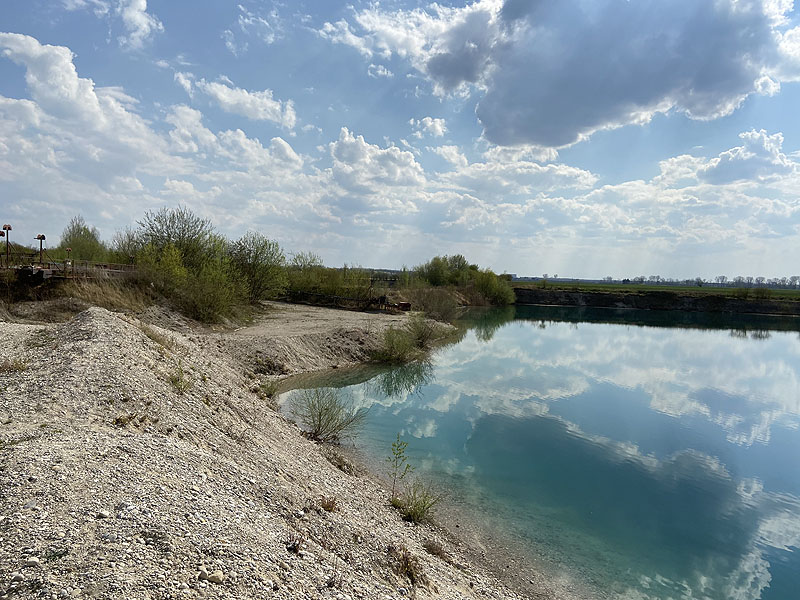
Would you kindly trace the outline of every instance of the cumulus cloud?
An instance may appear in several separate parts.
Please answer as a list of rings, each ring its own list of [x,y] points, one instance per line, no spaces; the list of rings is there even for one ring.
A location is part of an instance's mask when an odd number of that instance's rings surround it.
[[[168,172],[179,173],[186,170],[186,162],[169,153],[167,142],[150,128],[149,123],[138,114],[136,101],[118,87],[96,87],[92,79],[78,77],[69,48],[41,44],[35,39],[26,35],[1,33],[0,48],[2,56],[24,67],[26,85],[31,98],[18,100],[0,97],[0,161],[9,175],[6,179],[9,192],[24,202],[26,211],[59,215],[80,205],[107,216],[132,204],[130,199],[142,196],[141,174],[158,175]]]
[[[710,158],[683,155],[660,162],[661,174],[653,180],[667,186],[686,185],[693,181],[722,185],[738,182],[753,183],[766,183],[779,180],[797,172],[799,164],[782,153],[783,134],[779,132],[771,135],[763,129],[759,131],[752,130],[738,134],[744,144],[724,151],[716,157]]]
[[[782,133],[777,133],[770,135],[763,129],[759,131],[752,130],[748,132],[741,133],[739,137],[743,140],[744,144],[721,153],[717,158],[713,158],[699,169],[698,174],[701,179],[710,183],[721,184],[745,180],[762,182],[778,178],[793,172],[797,169],[797,164],[789,159],[782,151],[783,137]]]
[[[421,119],[412,119],[408,122],[415,130],[414,136],[421,139],[425,134],[429,134],[435,137],[442,137],[447,131],[445,119],[426,116]]]
[[[293,104],[291,100],[283,102],[273,98],[273,92],[269,89],[253,92],[221,82],[209,82],[202,79],[196,83],[196,87],[216,101],[219,106],[227,112],[245,117],[254,120],[265,120],[275,122],[286,128],[291,129],[296,125],[296,116]]]
[[[443,145],[443,146],[428,148],[430,150],[443,158],[452,165],[458,167],[466,167],[468,163],[467,159],[460,150],[458,146],[450,145]]]
[[[366,142],[363,136],[354,134],[344,127],[340,131],[338,140],[329,144],[329,150],[334,162],[333,171],[335,180],[347,191],[364,193],[368,194],[380,191],[386,187],[409,186],[421,186],[425,181],[424,171],[411,152],[401,150],[395,146],[384,148]]]
[[[150,39],[154,34],[163,32],[164,28],[161,22],[155,17],[147,12],[147,0],[120,0],[115,12],[121,17],[128,35],[120,37],[120,44],[133,49],[141,49]]]
[[[765,0],[724,0],[699,4],[693,0],[681,0],[667,5],[657,0],[537,3],[518,0],[480,0],[459,9],[435,5],[422,9],[387,11],[376,5],[354,13],[352,22],[326,23],[319,34],[333,42],[350,45],[366,56],[403,57],[434,83],[436,93],[461,92],[477,87],[482,93],[476,112],[488,141],[504,146],[529,144],[549,148],[567,147],[599,130],[649,122],[656,113],[680,112],[693,119],[714,119],[732,113],[750,94],[773,94],[778,90],[781,76],[786,77],[788,57],[800,57],[797,28],[785,32],[790,3]]]

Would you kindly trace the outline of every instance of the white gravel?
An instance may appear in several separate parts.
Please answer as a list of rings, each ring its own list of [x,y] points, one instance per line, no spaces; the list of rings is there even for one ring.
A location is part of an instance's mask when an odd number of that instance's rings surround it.
[[[276,306],[254,327],[234,332],[210,332],[185,325],[177,331],[144,324],[134,317],[93,307],[60,324],[0,324],[0,600],[23,598],[329,598],[333,599],[456,598],[518,598],[480,567],[471,565],[456,541],[439,528],[406,524],[388,504],[386,493],[371,477],[348,475],[325,458],[331,451],[309,441],[254,391],[270,376],[362,361],[380,329],[401,318],[335,311],[327,325],[299,326],[304,310],[319,316],[321,309]],[[422,544],[434,539],[446,549],[449,561],[425,552]],[[321,508],[320,498],[335,498],[339,510],[330,513]],[[414,582],[399,566],[404,552],[414,568]],[[155,323],[166,314],[152,311],[141,317]],[[282,311],[300,311],[292,319]]]

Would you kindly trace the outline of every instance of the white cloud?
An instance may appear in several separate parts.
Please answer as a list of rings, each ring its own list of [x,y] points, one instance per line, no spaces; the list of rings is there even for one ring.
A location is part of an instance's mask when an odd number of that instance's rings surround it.
[[[458,146],[450,145],[445,145],[437,147],[430,147],[429,150],[437,154],[454,166],[459,167],[466,167],[468,163],[467,159],[460,150]]]
[[[758,131],[752,130],[748,132],[741,133],[739,137],[744,141],[744,145],[730,149],[722,153],[716,158],[712,159],[700,169],[698,174],[701,179],[710,183],[721,184],[744,180],[762,182],[778,178],[794,172],[797,168],[797,163],[790,161],[782,151],[783,136],[780,132],[769,136],[764,129]]]
[[[296,116],[293,104],[291,100],[283,102],[273,98],[273,93],[270,89],[252,92],[241,88],[230,86],[220,82],[208,82],[202,79],[196,83],[196,88],[205,93],[215,100],[221,108],[227,112],[246,117],[253,120],[265,120],[275,122],[286,128],[291,129],[296,125]]]
[[[367,71],[369,76],[375,78],[392,78],[394,75],[392,71],[391,71],[383,65],[377,64],[370,64]]]
[[[238,41],[235,34],[229,29],[225,29],[221,35],[226,47],[234,56],[239,57],[247,51],[248,45],[246,41]]]
[[[281,37],[283,27],[281,18],[274,4],[270,10],[264,14],[253,12],[241,4],[237,4],[239,14],[235,25],[223,30],[222,37],[226,47],[234,56],[239,57],[246,53],[249,48],[249,41],[256,40],[268,45],[273,43]]]
[[[77,208],[110,218],[118,212],[135,208],[137,200],[146,196],[139,176],[184,172],[187,166],[184,160],[170,154],[167,142],[151,129],[147,121],[137,114],[138,102],[118,87],[96,87],[93,80],[79,77],[68,48],[41,44],[35,39],[26,35],[2,33],[0,37],[2,56],[24,67],[26,85],[31,98],[18,100],[0,97],[0,130],[3,143],[0,149],[0,163],[9,167],[6,187],[21,203],[14,214],[20,215],[46,213],[61,221]]]
[[[447,131],[445,119],[426,116],[421,119],[412,119],[408,122],[415,130],[414,136],[420,138],[425,134],[429,134],[435,137],[442,137]]]
[[[147,12],[147,0],[120,0],[115,12],[121,16],[124,26],[129,35],[120,37],[120,44],[133,49],[141,49],[150,39],[153,35],[165,31],[162,23],[155,17]]]
[[[110,2],[106,0],[62,0],[65,9],[70,11],[90,9],[99,17],[103,16],[109,13],[110,7]]]
[[[750,94],[775,94],[783,77],[788,77],[788,60],[800,57],[798,28],[784,32],[791,2],[721,0],[699,4],[693,0],[683,0],[667,5],[658,1],[624,2],[605,0],[595,3],[560,2],[547,4],[508,0],[480,0],[456,9],[433,4],[424,9],[387,11],[377,4],[353,13],[352,22],[326,23],[319,34],[333,42],[350,45],[370,59],[374,55],[405,58],[434,84],[436,93],[466,93],[478,87],[482,93],[476,112],[488,141],[502,146],[533,145],[550,148],[569,146],[599,130],[649,122],[656,113],[680,112],[693,119],[708,120],[731,114]]]
[[[238,19],[238,24],[241,31],[246,34],[253,34],[266,44],[271,44],[275,42],[278,37],[281,28],[279,15],[277,9],[273,6],[267,17],[253,13],[239,3],[238,8],[240,12]]]
[[[370,196],[377,196],[388,187],[417,187],[425,184],[425,173],[411,152],[401,150],[395,146],[384,148],[366,142],[363,136],[356,136],[343,126],[337,141],[329,144],[329,150],[334,162],[333,169],[334,180],[346,191],[360,193]]]
[[[174,78],[175,82],[179,84],[186,92],[191,98],[193,95],[193,86],[194,76],[192,73],[178,72],[174,72]]]

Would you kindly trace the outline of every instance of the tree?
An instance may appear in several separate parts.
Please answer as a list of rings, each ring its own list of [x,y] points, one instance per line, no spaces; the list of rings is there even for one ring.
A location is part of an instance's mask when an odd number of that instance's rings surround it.
[[[215,243],[213,226],[210,220],[198,216],[185,207],[180,206],[174,209],[163,207],[156,212],[150,211],[146,212],[142,220],[137,222],[139,226],[138,234],[142,246],[152,245],[159,252],[169,245],[173,246],[180,252],[184,266],[192,270],[199,270],[212,251],[212,247]]]
[[[74,259],[93,261],[104,261],[107,257],[108,249],[99,238],[99,231],[94,227],[89,227],[81,215],[77,215],[71,219],[69,223],[62,233],[60,247],[61,251],[71,247],[71,254]]]
[[[727,280],[727,276],[723,275],[720,275],[715,278],[715,279],[718,284],[720,284],[724,285],[725,284]]]
[[[278,243],[256,232],[248,232],[230,246],[230,254],[233,267],[243,278],[246,285],[249,301],[255,303],[268,298],[277,296],[284,292],[288,284],[288,279],[286,271],[286,259]]]

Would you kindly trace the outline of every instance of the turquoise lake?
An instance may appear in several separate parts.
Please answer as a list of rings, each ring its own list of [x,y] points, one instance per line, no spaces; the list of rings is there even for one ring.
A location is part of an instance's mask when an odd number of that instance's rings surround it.
[[[342,388],[357,404],[370,407],[366,426],[354,442],[367,456],[386,457],[398,431],[409,444],[408,455],[419,473],[447,490],[450,500],[520,547],[537,567],[568,575],[603,598],[646,599],[795,599],[800,597],[800,334],[797,320],[624,311],[586,310],[524,306],[478,313],[465,320],[462,340],[437,351],[428,363],[347,373],[326,384]]]

